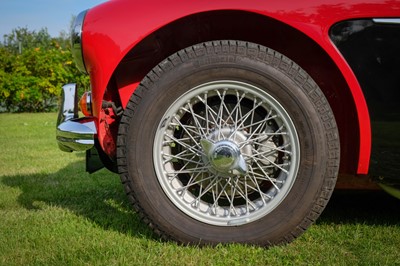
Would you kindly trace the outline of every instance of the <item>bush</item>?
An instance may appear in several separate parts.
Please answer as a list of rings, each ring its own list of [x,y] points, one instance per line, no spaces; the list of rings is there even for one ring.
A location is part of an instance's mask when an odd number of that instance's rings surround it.
[[[57,107],[57,99],[61,92],[62,85],[72,82],[76,82],[80,87],[89,88],[89,78],[77,70],[73,61],[68,42],[65,38],[52,38],[48,35],[47,30],[42,30],[37,33],[31,32],[24,28],[15,30],[8,37],[6,42],[0,46],[0,111],[7,112],[39,112],[54,111]]]

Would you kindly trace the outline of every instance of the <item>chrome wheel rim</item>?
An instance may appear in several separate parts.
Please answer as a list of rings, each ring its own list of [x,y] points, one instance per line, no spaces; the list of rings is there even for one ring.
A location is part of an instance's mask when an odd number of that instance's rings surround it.
[[[300,146],[297,132],[291,118],[279,102],[264,90],[247,83],[225,80],[202,84],[181,95],[167,110],[160,121],[155,136],[153,150],[154,168],[161,187],[172,203],[188,216],[205,223],[220,226],[237,226],[255,221],[270,213],[279,206],[289,193],[297,176],[300,158]]]

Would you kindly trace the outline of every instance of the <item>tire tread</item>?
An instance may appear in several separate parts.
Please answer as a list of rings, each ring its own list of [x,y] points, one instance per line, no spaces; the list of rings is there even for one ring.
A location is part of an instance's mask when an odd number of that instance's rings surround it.
[[[141,100],[145,97],[153,83],[157,82],[163,73],[191,59],[201,58],[207,55],[218,54],[241,56],[250,58],[274,67],[289,77],[308,95],[319,114],[320,119],[326,131],[328,156],[324,183],[321,191],[314,200],[314,204],[309,213],[288,235],[282,237],[280,241],[286,243],[291,241],[303,233],[311,224],[315,222],[325,207],[333,191],[335,185],[339,167],[340,148],[337,127],[333,113],[322,91],[307,73],[298,65],[285,56],[271,49],[252,43],[241,41],[224,40],[220,41],[211,41],[195,45],[180,51],[170,56],[162,62],[146,75],[131,97],[127,105],[120,123],[117,144],[117,154],[118,168],[123,186],[131,204],[140,217],[142,221],[150,227],[158,235],[163,239],[170,239],[178,241],[159,228],[150,218],[142,207],[135,194],[135,190],[131,188],[131,178],[128,172],[128,163],[125,158],[127,137],[130,119],[134,116],[136,110],[140,104]],[[263,245],[277,244],[268,242]]]

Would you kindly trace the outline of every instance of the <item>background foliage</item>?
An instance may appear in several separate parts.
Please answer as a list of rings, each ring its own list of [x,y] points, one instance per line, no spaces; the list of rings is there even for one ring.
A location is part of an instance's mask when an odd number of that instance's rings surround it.
[[[57,106],[57,99],[61,92],[61,88],[64,84],[72,82],[78,83],[78,87],[89,87],[89,78],[78,71],[73,62],[68,34],[62,32],[59,37],[55,38],[50,36],[46,28],[37,31],[31,31],[26,28],[18,28],[13,30],[10,34],[4,35],[4,41],[0,45],[0,112],[35,112],[54,111]]]

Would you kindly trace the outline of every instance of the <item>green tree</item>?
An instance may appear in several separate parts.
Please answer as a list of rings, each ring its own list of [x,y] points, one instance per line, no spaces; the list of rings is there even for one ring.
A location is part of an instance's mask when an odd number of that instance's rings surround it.
[[[65,33],[56,38],[52,38],[48,33],[46,28],[37,32],[29,30],[25,28],[19,28],[14,30],[6,36],[4,43],[0,47],[0,111],[15,112],[36,112],[51,111],[56,109],[58,96],[60,95],[62,85],[71,82],[77,82],[80,87],[89,87],[89,78],[78,71],[72,59],[68,37]]]
[[[18,27],[20,28],[13,29],[11,33],[4,35],[4,43],[3,45],[7,47],[10,51],[17,53],[22,53],[22,51],[26,49],[30,49],[38,47],[45,48],[49,48],[52,39],[46,28],[39,30],[38,32],[34,31],[30,31],[25,26],[24,28]]]

